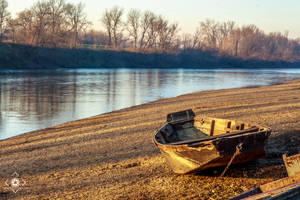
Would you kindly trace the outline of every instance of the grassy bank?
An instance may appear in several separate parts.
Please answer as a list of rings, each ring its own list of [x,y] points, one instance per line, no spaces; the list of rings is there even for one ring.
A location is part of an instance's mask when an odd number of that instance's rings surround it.
[[[102,50],[80,49],[45,48],[14,44],[0,43],[0,69],[45,69],[68,68],[99,68],[120,67],[133,68],[141,67],[174,68],[178,67],[185,68],[212,68],[219,67],[226,68],[230,67],[249,68],[262,67],[266,68],[283,67],[300,67],[300,62],[296,63],[282,62],[274,62],[258,60],[247,60],[226,56],[218,56],[217,53],[212,51],[190,50],[183,51],[177,54],[155,53],[140,53],[125,51]]]
[[[254,88],[232,89],[199,92],[161,100],[97,116],[92,117],[29,133],[5,140],[0,142],[0,199],[218,199],[227,199],[254,187],[287,176],[281,157],[283,153],[293,154],[300,151],[300,99],[299,95],[300,87],[300,80],[295,80],[284,84]],[[273,131],[267,146],[268,157],[249,163],[230,167],[223,178],[218,177],[224,168],[220,168],[196,174],[180,175],[174,174],[167,165],[166,161],[152,142],[153,134],[164,124],[167,113],[192,108],[198,115],[237,120],[271,127]],[[14,194],[9,188],[5,187],[5,182],[13,172],[18,172],[26,182],[26,187]]]

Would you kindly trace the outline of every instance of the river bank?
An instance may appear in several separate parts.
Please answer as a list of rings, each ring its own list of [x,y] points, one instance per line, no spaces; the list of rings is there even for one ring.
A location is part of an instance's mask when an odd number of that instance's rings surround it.
[[[284,153],[299,153],[300,135],[300,80],[293,80],[280,85],[265,86],[253,88],[230,89],[199,92],[160,100],[104,114],[17,136],[0,142],[0,199],[210,199],[227,199],[254,187],[287,176],[280,156]],[[217,178],[224,168],[211,170],[202,173],[186,175],[177,175],[172,172],[158,150],[152,142],[152,138],[158,128],[162,126],[168,113],[190,108],[192,108],[196,113],[205,116],[225,118],[269,126],[273,130],[267,146],[268,157],[251,163],[231,167],[223,178]],[[26,182],[25,187],[15,194],[5,186],[5,182],[16,171]]]
[[[161,53],[157,52],[149,53],[136,52],[121,50],[93,49],[85,48],[68,49],[66,48],[51,48],[37,47],[28,45],[4,43],[0,43],[0,70],[10,69],[19,70],[45,70],[54,69],[97,68],[192,68],[218,68],[222,69],[227,68],[271,68],[300,68],[300,62],[277,61],[273,61],[252,59],[243,59],[238,57],[234,57],[226,55],[220,55],[214,50],[183,50],[177,53]]]

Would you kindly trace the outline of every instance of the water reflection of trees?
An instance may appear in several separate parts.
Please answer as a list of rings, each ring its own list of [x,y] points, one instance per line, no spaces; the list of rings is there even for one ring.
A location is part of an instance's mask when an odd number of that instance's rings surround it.
[[[7,128],[9,123],[14,123],[18,126],[31,123],[41,122],[48,126],[68,121],[98,114],[143,103],[143,102],[200,90],[205,90],[245,86],[246,85],[263,84],[268,83],[265,81],[283,80],[283,78],[292,78],[292,75],[286,75],[278,73],[271,73],[225,72],[211,71],[205,72],[174,70],[162,70],[156,69],[146,70],[120,70],[110,69],[108,70],[81,70],[67,71],[45,72],[23,72],[9,73],[0,72],[0,130]]]
[[[76,70],[72,71],[40,72],[32,72],[0,73],[0,104],[1,108],[0,117],[0,125],[5,132],[6,128],[9,123],[13,123],[20,128],[24,124],[36,123],[45,123],[45,127],[60,123],[102,113],[143,103],[144,101],[154,100],[163,96],[158,89],[171,84],[176,85],[178,78],[178,72],[163,70]],[[33,124],[31,128],[41,128],[41,126],[35,126]],[[11,129],[7,131],[14,132]],[[5,123],[5,127],[3,127],[3,123]],[[25,132],[30,130],[23,130]]]
[[[3,116],[10,117],[16,117],[21,120],[35,119],[39,121],[43,120],[56,118],[62,112],[71,112],[70,116],[75,116],[80,119],[81,112],[97,114],[135,105],[151,100],[167,96],[169,96],[160,92],[167,93],[169,89],[183,88],[188,82],[200,79],[214,78],[210,76],[205,77],[193,72],[185,72],[169,70],[155,70],[111,70],[71,71],[53,72],[31,73],[7,73],[1,75],[0,88],[0,102],[1,106],[0,121]],[[235,73],[230,76],[239,75]],[[88,104],[88,106],[83,106],[83,104]],[[165,89],[161,90],[166,85]]]
[[[130,106],[142,102],[141,98],[150,94],[152,89],[159,87],[163,84],[164,78],[168,72],[157,70],[137,70],[127,71],[109,70],[102,73],[91,73],[71,71],[67,72],[35,73],[7,73],[1,75],[0,90],[1,115],[6,114],[25,120],[33,116],[40,120],[46,117],[49,118],[55,117],[56,113],[60,112],[68,105],[72,112],[76,112],[76,104],[78,100],[90,96],[87,100],[99,101],[100,105],[107,111],[113,110],[116,104],[121,104]]]
[[[74,99],[76,99],[76,78],[73,73],[69,73],[62,76],[61,73],[24,73],[26,74],[17,73],[15,74],[9,74],[1,75],[2,82],[0,82],[1,92],[1,113],[5,113],[9,118],[11,114],[20,119],[25,120],[33,117],[40,120],[46,117],[49,118],[53,118],[55,114],[62,110],[63,103],[67,100],[68,102],[75,103]],[[64,84],[67,82],[73,84]]]

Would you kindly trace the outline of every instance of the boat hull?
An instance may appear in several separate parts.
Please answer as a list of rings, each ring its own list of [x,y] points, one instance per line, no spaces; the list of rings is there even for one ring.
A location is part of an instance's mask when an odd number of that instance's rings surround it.
[[[175,173],[183,174],[192,172],[197,171],[201,171],[210,168],[215,167],[226,166],[230,161],[236,151],[236,146],[243,141],[242,147],[236,155],[231,164],[243,163],[258,159],[264,157],[266,154],[265,148],[264,148],[266,140],[269,134],[268,132],[262,132],[260,133],[254,133],[250,135],[245,136],[241,136],[233,138],[227,138],[222,140],[216,141],[214,140],[199,144],[197,146],[191,147],[187,145],[172,146],[157,144],[161,152],[166,159],[169,165]]]
[[[181,174],[204,170],[213,167],[225,166],[229,164],[245,163],[266,156],[265,145],[271,132],[271,129],[259,126],[253,126],[249,124],[228,120],[212,118],[205,118],[195,119],[194,113],[190,110],[174,114],[176,115],[169,114],[167,118],[168,122],[158,131],[154,137],[154,142],[160,150],[174,172]]]

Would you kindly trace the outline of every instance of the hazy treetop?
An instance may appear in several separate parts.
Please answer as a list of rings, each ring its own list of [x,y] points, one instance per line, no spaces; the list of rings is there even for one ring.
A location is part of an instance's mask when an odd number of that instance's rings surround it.
[[[102,28],[100,17],[105,11],[105,9],[118,5],[126,10],[133,8],[141,9],[142,11],[149,10],[162,15],[168,19],[179,23],[182,31],[191,33],[195,31],[199,21],[209,18],[221,21],[226,21],[231,20],[236,22],[240,25],[249,24],[255,24],[261,29],[267,32],[282,31],[280,32],[289,31],[289,37],[295,38],[300,37],[300,29],[299,22],[300,16],[299,11],[300,5],[300,1],[294,0],[263,0],[265,1],[257,0],[209,0],[190,0],[186,1],[178,0],[147,0],[143,1],[139,0],[112,0],[108,1],[90,0],[84,0],[85,8],[89,20],[93,22],[95,30]],[[28,0],[24,1],[18,0],[9,0],[9,11],[15,14],[21,11],[25,8],[29,8],[38,0]],[[74,3],[78,3],[82,0],[68,0],[68,2]]]

